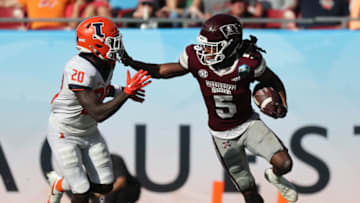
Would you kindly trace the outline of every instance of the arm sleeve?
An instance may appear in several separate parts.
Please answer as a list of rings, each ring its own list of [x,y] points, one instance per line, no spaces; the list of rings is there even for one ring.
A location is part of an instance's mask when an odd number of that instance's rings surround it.
[[[188,58],[189,58],[187,53],[186,50],[187,49],[185,49],[180,56],[179,61],[179,62],[181,65],[183,67],[188,70],[189,69],[188,64]]]
[[[258,77],[262,75],[265,71],[267,67],[266,66],[266,62],[264,58],[262,57],[261,56],[261,60],[255,68],[254,71],[254,77]]]
[[[264,58],[263,57],[260,53],[256,53],[256,56],[248,54],[249,53],[244,53],[243,56],[245,58],[248,60],[251,68],[251,72],[253,73],[253,77],[258,78],[256,77],[260,77],[265,71],[267,67],[266,68],[266,63]]]

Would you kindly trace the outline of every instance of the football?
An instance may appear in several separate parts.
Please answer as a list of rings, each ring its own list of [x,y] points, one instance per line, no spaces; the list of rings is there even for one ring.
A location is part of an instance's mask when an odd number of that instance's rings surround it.
[[[274,113],[276,112],[278,107],[282,102],[280,96],[272,87],[259,83],[254,88],[253,92],[253,96],[255,104],[259,107],[262,112],[270,116],[274,117]]]

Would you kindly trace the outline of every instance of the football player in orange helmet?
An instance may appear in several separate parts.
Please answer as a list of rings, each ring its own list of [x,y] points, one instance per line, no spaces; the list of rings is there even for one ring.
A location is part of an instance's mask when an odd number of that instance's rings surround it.
[[[110,154],[105,141],[96,124],[105,120],[115,113],[129,98],[140,102],[144,100],[143,88],[150,83],[147,71],[139,70],[132,78],[127,71],[127,84],[124,88],[110,84],[117,59],[117,54],[122,51],[122,42],[121,35],[116,26],[111,20],[103,17],[92,17],[85,20],[78,25],[76,32],[77,47],[80,53],[72,57],[65,65],[60,91],[53,97],[51,104],[51,110],[48,127],[47,137],[59,170],[64,177],[60,177],[54,170],[46,175],[52,187],[48,203],[59,203],[64,191],[71,189],[72,194],[71,203],[88,203],[90,192],[105,194],[112,190],[114,179]],[[104,98],[109,96],[114,98],[107,102],[103,102]]]

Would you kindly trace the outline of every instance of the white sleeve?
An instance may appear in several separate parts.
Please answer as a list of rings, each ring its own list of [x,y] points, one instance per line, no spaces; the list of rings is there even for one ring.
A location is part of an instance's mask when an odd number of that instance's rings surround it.
[[[186,52],[186,48],[180,56],[179,62],[183,68],[184,67],[186,69],[188,69],[188,56]]]
[[[262,59],[258,66],[254,69],[254,77],[259,77],[265,72],[266,68],[266,63],[264,58],[262,56]]]
[[[94,69],[93,71],[93,67],[89,67],[87,64],[77,63],[69,63],[65,69],[64,77],[67,77],[67,80],[69,85],[74,85],[93,88],[94,86],[95,88],[94,79],[96,73]]]

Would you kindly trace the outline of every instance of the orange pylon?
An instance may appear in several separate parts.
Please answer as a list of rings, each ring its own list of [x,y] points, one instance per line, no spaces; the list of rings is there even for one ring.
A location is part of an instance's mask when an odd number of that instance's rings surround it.
[[[282,196],[280,192],[278,192],[278,194],[277,203],[288,203],[288,200],[287,200]]]
[[[224,191],[224,182],[222,181],[214,181],[213,184],[212,199],[212,203],[222,203],[222,195]]]

